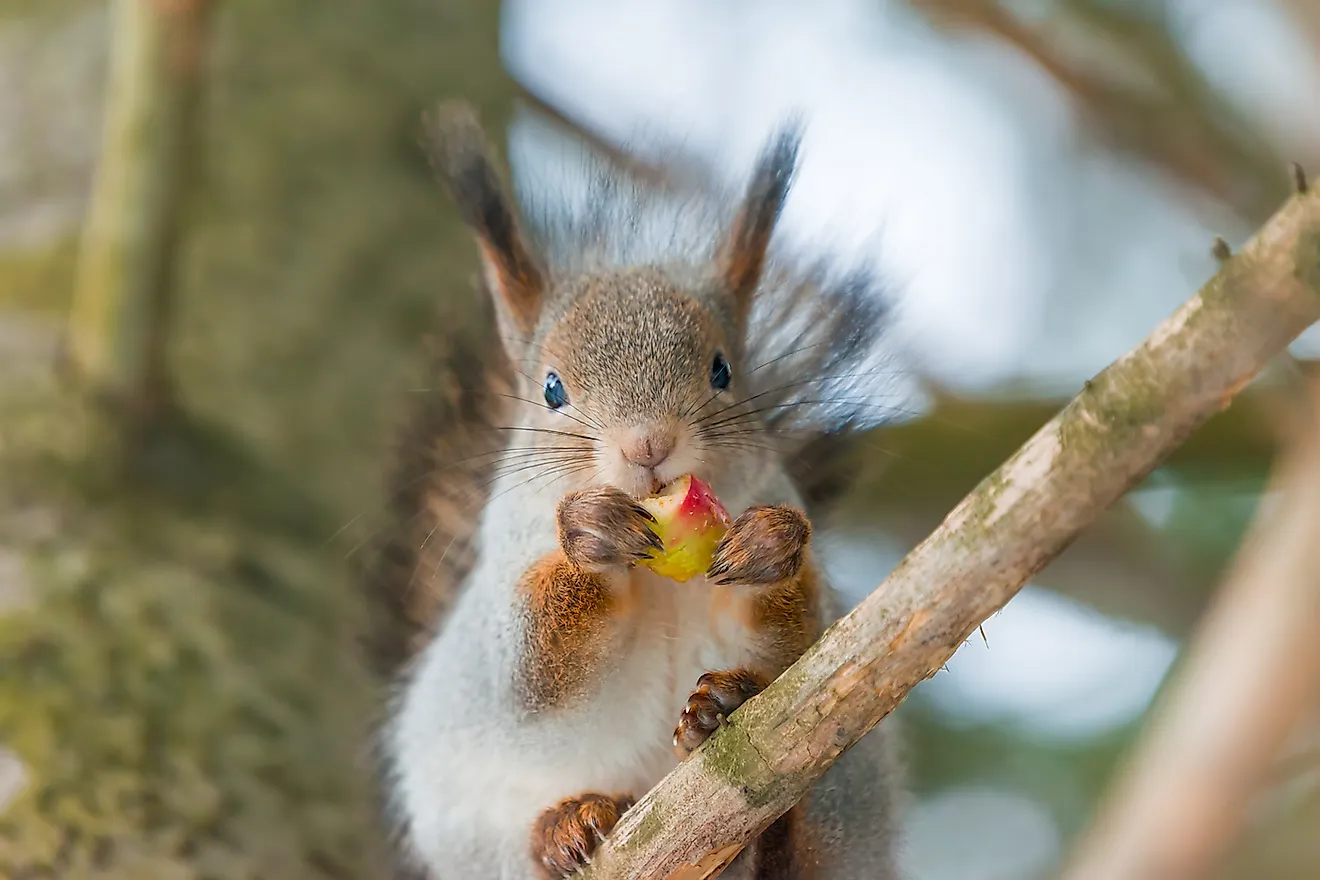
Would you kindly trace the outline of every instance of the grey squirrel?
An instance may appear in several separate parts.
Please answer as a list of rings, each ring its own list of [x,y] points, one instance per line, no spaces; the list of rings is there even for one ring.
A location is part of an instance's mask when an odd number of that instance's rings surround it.
[[[814,554],[807,511],[834,493],[857,405],[844,391],[861,370],[883,318],[869,275],[835,272],[823,261],[801,260],[770,245],[797,168],[803,126],[791,121],[769,138],[742,193],[664,191],[600,163],[586,209],[575,214],[527,198],[516,212],[477,120],[465,105],[450,103],[429,117],[431,161],[476,239],[497,340],[442,349],[394,482],[403,528],[387,547],[370,584],[392,620],[415,628],[411,645],[377,645],[403,669],[380,741],[389,809],[411,877],[560,878],[575,875],[626,809],[804,651],[842,609]],[[727,868],[726,877],[895,878],[895,800],[900,787],[888,721],[842,757],[801,803],[769,828]],[[734,519],[706,576],[678,584],[634,564],[657,543],[638,500],[689,472],[709,482]]]

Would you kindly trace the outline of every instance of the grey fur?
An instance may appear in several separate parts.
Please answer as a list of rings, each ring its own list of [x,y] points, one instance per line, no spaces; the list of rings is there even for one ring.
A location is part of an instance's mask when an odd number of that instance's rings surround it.
[[[682,412],[709,390],[705,373],[713,346],[736,356],[733,404],[719,403],[769,446],[763,454],[738,453],[725,463],[716,488],[736,513],[751,503],[803,503],[785,468],[808,448],[839,459],[851,429],[885,420],[871,400],[884,317],[884,291],[870,273],[802,259],[774,238],[751,313],[745,323],[720,277],[720,257],[744,194],[734,189],[706,191],[645,186],[582,148],[575,154],[583,191],[555,196],[526,176],[517,182],[530,258],[544,275],[539,319],[530,339],[504,337],[514,361],[508,374],[497,357],[490,362],[522,398],[539,393],[537,369],[552,360],[587,418],[618,426],[654,414]],[[397,831],[408,852],[431,863],[424,876],[523,876],[527,868],[523,840],[532,816],[511,816],[498,848],[476,831],[466,798],[514,797],[488,784],[524,772],[533,783],[532,761],[547,761],[578,779],[579,745],[606,721],[591,712],[595,701],[626,707],[638,690],[612,674],[588,703],[536,718],[514,698],[518,635],[523,624],[514,611],[517,575],[552,544],[553,508],[545,497],[472,491],[458,498],[434,475],[426,492],[411,500],[430,546],[474,548],[476,559],[442,570],[443,584],[406,584],[439,594],[436,636],[403,675],[382,745],[382,761]],[[809,815],[829,838],[849,845],[819,850],[821,878],[891,878],[894,774],[886,732],[874,733],[837,763],[807,801]],[[651,739],[668,733],[647,713],[653,704],[619,712],[607,721],[621,730],[598,758],[611,768],[621,743],[649,756],[640,777],[658,779]],[[445,438],[468,442],[488,414],[481,407],[461,406],[462,394],[423,422],[445,436],[420,438],[423,447],[456,449]],[[512,418],[545,425],[546,413],[518,412]],[[650,655],[617,658],[647,669]],[[409,803],[429,815],[427,827],[409,813]],[[401,559],[390,570],[407,571],[412,559]],[[573,445],[562,438],[549,447],[562,450]],[[494,192],[485,176],[478,192]],[[425,827],[446,829],[439,838]]]

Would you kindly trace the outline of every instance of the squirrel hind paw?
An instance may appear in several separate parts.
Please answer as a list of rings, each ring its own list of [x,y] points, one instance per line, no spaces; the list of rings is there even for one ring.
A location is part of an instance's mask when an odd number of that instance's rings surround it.
[[[543,812],[533,826],[531,840],[531,855],[546,880],[561,880],[575,875],[588,864],[592,854],[634,802],[632,796],[618,795],[583,794],[563,801]]]

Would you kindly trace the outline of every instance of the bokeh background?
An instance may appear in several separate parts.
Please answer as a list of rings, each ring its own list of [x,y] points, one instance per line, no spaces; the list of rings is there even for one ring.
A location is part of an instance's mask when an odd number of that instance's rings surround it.
[[[1213,273],[1215,236],[1238,247],[1289,193],[1288,162],[1320,171],[1320,9],[1312,0],[6,0],[0,5],[0,877],[55,878],[346,878],[384,875],[366,740],[384,698],[361,663],[355,570],[371,548],[392,429],[406,405],[424,331],[464,332],[476,303],[473,248],[432,183],[415,136],[420,112],[438,98],[461,96],[476,104],[503,143],[516,176],[573,185],[561,170],[565,137],[666,172],[737,182],[770,126],[792,110],[810,121],[801,178],[785,217],[784,236],[836,258],[870,264],[891,282],[895,381],[844,509],[824,536],[830,566],[854,600],[872,587],[964,494],[1062,405],[1079,384],[1141,338]],[[1172,671],[1252,516],[1279,440],[1277,410],[1296,362],[1320,357],[1316,333],[1115,508],[900,709],[913,783],[903,850],[911,880],[1051,877]],[[112,56],[135,51],[119,11],[137,4],[194,19],[192,125],[162,287],[169,292],[152,393],[110,420],[151,425],[128,440],[107,427],[98,390],[61,370],[76,290],[90,283],[80,239],[102,153]],[[1320,877],[1320,728],[1314,710],[1251,810],[1219,877]]]

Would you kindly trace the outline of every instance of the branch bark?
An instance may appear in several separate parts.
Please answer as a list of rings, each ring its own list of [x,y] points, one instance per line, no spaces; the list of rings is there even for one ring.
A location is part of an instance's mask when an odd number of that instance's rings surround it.
[[[81,245],[65,356],[69,370],[91,396],[132,421],[150,421],[166,401],[165,332],[171,313],[186,183],[195,152],[193,141],[211,0],[115,0],[113,24],[114,39],[102,152]]]
[[[1153,877],[1182,880],[1207,876],[1236,838],[1253,795],[1266,780],[1287,741],[1313,707],[1320,686],[1320,541],[1320,384],[1314,384],[1310,419],[1272,481],[1281,503],[1259,514],[1220,593],[1191,645],[1183,669],[1077,853],[1066,880],[1119,880]]]
[[[591,878],[714,877],[745,843],[795,803],[845,750],[869,731],[919,683],[939,670],[977,626],[1006,602],[1116,499],[1231,399],[1267,362],[1320,316],[1320,192],[1293,196],[1239,255],[1230,259],[1207,285],[1137,347],[1088,382],[1082,392],[950,513],[938,529],[909,554],[870,596],[828,630],[806,654],[631,809],[595,854]]]

